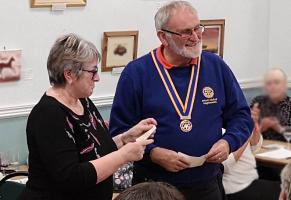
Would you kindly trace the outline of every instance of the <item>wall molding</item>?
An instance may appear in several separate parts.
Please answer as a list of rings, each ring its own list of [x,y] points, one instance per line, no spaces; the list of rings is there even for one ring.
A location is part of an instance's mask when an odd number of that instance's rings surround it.
[[[35,104],[28,104],[26,105],[20,105],[8,107],[0,107],[0,120],[2,119],[6,119],[20,117],[28,116],[28,115]],[[114,96],[113,95],[109,95],[107,96],[91,97],[91,99],[96,106],[99,107],[103,107],[110,106],[112,105]],[[258,88],[262,86],[262,81],[259,79],[255,79],[251,80],[243,80],[239,81],[241,88],[245,90],[246,89]],[[288,82],[288,85],[291,89],[291,78]]]
[[[250,89],[255,88],[262,87],[262,81],[259,79],[254,79],[250,80],[240,80],[239,83],[241,88],[244,89]]]
[[[20,105],[8,107],[0,107],[0,119],[6,119],[20,117],[28,116],[35,104],[28,104],[26,105]],[[114,96],[112,95],[108,95],[110,96],[92,97],[90,98],[94,104],[98,107],[103,107],[110,106],[112,105]]]
[[[262,79],[252,79],[250,80],[240,80],[239,83],[242,89],[247,89],[258,88],[263,86],[263,82]],[[291,90],[291,79],[288,79],[288,88],[290,88]]]

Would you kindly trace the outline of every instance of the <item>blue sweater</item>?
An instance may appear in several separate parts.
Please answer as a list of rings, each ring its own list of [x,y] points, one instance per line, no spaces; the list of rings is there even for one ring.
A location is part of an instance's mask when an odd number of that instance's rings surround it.
[[[222,138],[228,141],[231,151],[234,151],[244,144],[252,132],[253,126],[249,108],[241,89],[235,77],[230,69],[221,58],[211,53],[203,52],[201,58],[201,64],[196,96],[193,109],[191,121],[193,125],[192,130],[188,133],[183,133],[180,129],[180,119],[166,91],[150,54],[144,56],[129,63],[121,75],[117,88],[113,104],[110,121],[110,133],[114,136],[119,134],[129,129],[143,119],[151,117],[155,118],[158,123],[154,144],[148,145],[145,152],[149,154],[150,150],[155,147],[160,147],[194,156],[200,156],[206,154],[215,142]],[[168,182],[176,186],[190,186],[195,183],[201,183],[209,180],[215,177],[219,171],[219,164],[206,163],[200,167],[192,168],[175,173],[169,172],[157,165],[153,163],[145,157],[142,161],[135,163],[135,168],[150,179]],[[182,101],[185,101],[191,71],[191,67],[186,66],[184,67],[178,67],[168,70]],[[209,100],[203,93],[203,88],[210,87],[214,92],[214,96]],[[226,129],[225,135],[222,135],[222,128]]]

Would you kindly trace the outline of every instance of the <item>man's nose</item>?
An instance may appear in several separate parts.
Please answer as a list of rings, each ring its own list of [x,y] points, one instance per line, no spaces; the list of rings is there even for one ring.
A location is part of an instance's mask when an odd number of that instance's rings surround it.
[[[96,75],[95,75],[93,80],[95,81],[93,82],[99,82],[100,81],[100,77],[98,73],[96,73]]]

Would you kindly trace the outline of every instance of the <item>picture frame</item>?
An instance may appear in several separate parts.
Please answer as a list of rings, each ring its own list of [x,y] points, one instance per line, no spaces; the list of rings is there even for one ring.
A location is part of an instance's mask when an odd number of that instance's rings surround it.
[[[131,61],[137,58],[138,40],[139,31],[117,31],[113,32],[104,32],[103,36],[102,51],[102,59],[101,66],[102,64],[101,70],[102,72],[106,72],[111,71],[115,68],[123,67],[125,66]]]
[[[0,83],[5,82],[16,81],[20,80],[21,70],[21,62],[22,52],[20,49],[17,49],[13,50],[0,50]]]
[[[216,54],[223,58],[224,46],[225,23],[225,19],[213,19],[209,20],[201,20],[201,24],[205,26],[205,30],[204,30],[202,38],[203,38],[202,41],[203,50],[211,52]]]
[[[53,4],[65,4],[67,8],[68,7],[78,7],[85,6],[87,1],[88,0],[31,0],[31,8],[48,7],[52,7]]]

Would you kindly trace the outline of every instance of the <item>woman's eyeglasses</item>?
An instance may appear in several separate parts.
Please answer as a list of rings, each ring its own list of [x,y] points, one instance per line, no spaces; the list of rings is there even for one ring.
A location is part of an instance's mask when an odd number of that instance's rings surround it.
[[[91,70],[81,69],[81,71],[86,71],[84,72],[92,73],[92,80],[94,80],[94,78],[98,72],[98,67],[97,66],[93,67],[96,69]]]
[[[202,34],[204,32],[205,28],[205,26],[201,24],[197,26],[196,27],[183,30],[180,32],[176,32],[165,29],[161,29],[162,31],[172,34],[177,35],[183,38],[188,38],[192,36],[194,31],[196,35],[197,34]]]

